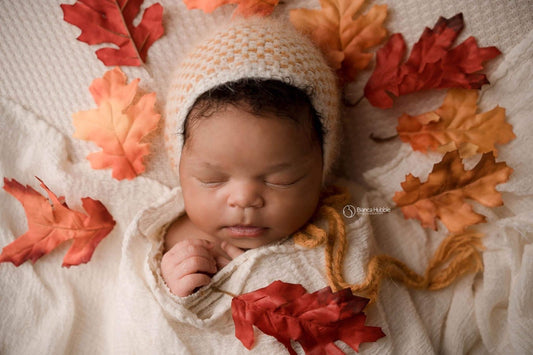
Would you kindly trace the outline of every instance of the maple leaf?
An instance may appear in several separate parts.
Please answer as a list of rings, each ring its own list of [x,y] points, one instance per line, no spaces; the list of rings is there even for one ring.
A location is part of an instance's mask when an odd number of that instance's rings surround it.
[[[383,26],[387,13],[387,5],[374,5],[366,14],[358,16],[358,13],[365,0],[321,0],[321,10],[305,9],[296,9],[290,11],[290,20],[297,29],[306,34],[318,45],[326,56],[331,66],[337,71],[339,78],[346,82],[353,81],[358,71],[365,69],[374,55],[365,51],[379,44],[387,36],[387,31]]]
[[[101,202],[88,197],[82,198],[82,205],[87,214],[69,209],[62,197],[58,197],[38,178],[41,187],[48,193],[49,199],[43,196],[29,186],[24,186],[15,180],[4,179],[4,190],[19,200],[24,208],[28,224],[28,231],[3,248],[0,258],[0,262],[11,262],[17,266],[30,259],[34,263],[42,256],[48,253],[67,240],[73,239],[73,243],[64,257],[62,266],[68,267],[89,262],[95,249],[102,239],[108,235],[115,225],[115,221]]]
[[[423,227],[437,229],[436,218],[440,219],[450,232],[455,233],[463,232],[466,227],[485,221],[485,217],[473,211],[471,206],[464,199],[472,199],[487,207],[495,207],[503,204],[501,194],[494,188],[498,184],[507,181],[513,170],[503,162],[496,163],[492,152],[484,153],[480,161],[472,170],[466,171],[457,150],[445,154],[441,162],[435,164],[425,183],[421,183],[419,179],[411,174],[407,175],[405,180],[401,185],[404,191],[397,191],[392,199],[400,207],[406,219],[413,218],[419,219]]]
[[[118,49],[109,47],[96,50],[97,57],[107,66],[121,65],[130,66],[139,66],[146,61],[147,53],[152,44],[164,34],[162,22],[163,7],[158,3],[152,5],[145,10],[139,24],[134,26],[133,21],[139,13],[143,0],[77,0],[74,5],[61,4],[65,21],[80,28],[82,32],[77,39],[90,45],[95,44],[116,44]]]
[[[483,63],[497,56],[502,53],[495,47],[478,47],[475,39],[470,37],[454,48],[450,49],[453,43],[463,28],[464,24],[462,14],[460,13],[449,19],[440,17],[433,29],[426,28],[419,40],[414,46],[409,57],[405,63],[400,64],[406,50],[406,46],[401,34],[395,34],[391,36],[385,46],[378,50],[376,57],[376,66],[364,90],[365,96],[373,106],[384,108],[391,108],[394,100],[386,93],[388,92],[398,96],[422,90],[437,88],[454,88],[479,89],[483,85],[488,83],[486,76],[478,72],[483,69]]]
[[[254,343],[253,324],[266,334],[273,336],[286,347],[290,354],[296,354],[290,343],[291,340],[298,341],[306,353],[321,354],[344,354],[333,342],[337,340],[341,340],[358,352],[359,343],[366,342],[373,342],[385,335],[379,327],[364,326],[366,315],[362,312],[369,300],[365,298],[354,296],[348,288],[334,293],[327,287],[309,295],[300,284],[291,284],[280,281],[275,281],[267,287],[233,298],[232,303],[232,315],[234,320],[236,337],[241,341],[246,348],[251,349]]]
[[[413,149],[425,152],[429,149],[433,150],[450,151],[458,149],[462,158],[468,157],[478,153],[485,153],[493,150],[497,157],[497,151],[494,145],[507,143],[516,137],[512,130],[512,126],[505,122],[505,109],[498,106],[489,111],[477,114],[478,90],[450,89],[447,94],[441,107],[436,110],[416,116],[412,116],[405,114],[400,117],[397,131],[402,141],[410,143]]]
[[[155,93],[146,94],[137,99],[138,83],[141,79],[136,79],[127,84],[127,76],[118,67],[105,73],[103,77],[94,80],[89,89],[98,108],[93,110],[76,112],[73,116],[73,123],[76,129],[73,136],[80,139],[94,141],[103,151],[89,154],[87,158],[90,162],[93,169],[102,169],[111,167],[113,171],[112,175],[116,180],[127,179],[132,179],[144,171],[143,157],[149,153],[149,144],[140,141],[156,128],[160,117],[154,110],[156,98]]]
[[[228,4],[239,4],[233,14],[233,16],[239,15],[244,17],[248,17],[256,15],[261,16],[266,16],[270,15],[278,4],[280,0],[183,0],[188,9],[200,9],[207,13],[213,12],[216,8]]]

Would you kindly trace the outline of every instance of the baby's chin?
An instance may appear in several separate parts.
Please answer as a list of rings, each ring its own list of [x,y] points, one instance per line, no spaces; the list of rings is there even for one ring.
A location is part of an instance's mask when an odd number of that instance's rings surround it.
[[[235,237],[230,237],[226,236],[222,239],[227,241],[237,247],[241,249],[246,250],[253,249],[268,245],[279,241],[285,239],[288,235],[277,236],[267,235],[263,237],[247,237],[243,236]]]

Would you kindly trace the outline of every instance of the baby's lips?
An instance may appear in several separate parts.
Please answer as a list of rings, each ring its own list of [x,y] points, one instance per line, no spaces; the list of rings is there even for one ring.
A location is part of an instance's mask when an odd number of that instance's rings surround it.
[[[234,237],[252,238],[261,236],[266,230],[267,228],[249,225],[233,225],[235,226],[231,226],[227,227],[228,230],[230,234]]]

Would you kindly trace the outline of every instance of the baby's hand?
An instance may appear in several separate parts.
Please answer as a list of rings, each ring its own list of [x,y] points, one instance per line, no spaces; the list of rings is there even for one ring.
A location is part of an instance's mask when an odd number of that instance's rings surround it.
[[[216,249],[214,243],[201,239],[187,239],[177,243],[167,252],[163,256],[161,263],[161,270],[163,278],[173,294],[182,297],[192,294],[196,289],[206,285],[210,282],[212,275],[216,273],[218,269],[226,265],[230,260],[243,253],[240,249],[228,243],[224,242],[220,246],[226,255],[221,255]]]
[[[210,282],[211,275],[215,274],[217,270],[216,261],[210,251],[213,247],[213,243],[202,239],[193,240],[184,240],[175,244],[169,251],[164,254],[161,263],[161,271],[164,279],[173,294],[182,297],[192,294],[195,289],[205,285]]]

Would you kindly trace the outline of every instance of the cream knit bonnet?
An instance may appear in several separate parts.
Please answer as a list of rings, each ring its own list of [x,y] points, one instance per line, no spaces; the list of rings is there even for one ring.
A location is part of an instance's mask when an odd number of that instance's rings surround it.
[[[206,91],[222,84],[239,80],[245,78],[276,79],[304,90],[310,97],[315,110],[319,113],[325,133],[323,142],[324,166],[324,181],[327,177],[338,149],[339,113],[339,97],[335,74],[328,65],[317,47],[290,25],[278,20],[253,18],[234,22],[194,48],[179,65],[178,69],[173,75],[166,104],[165,131],[165,143],[173,169],[178,172],[180,155],[183,144],[183,124],[196,99]]]

